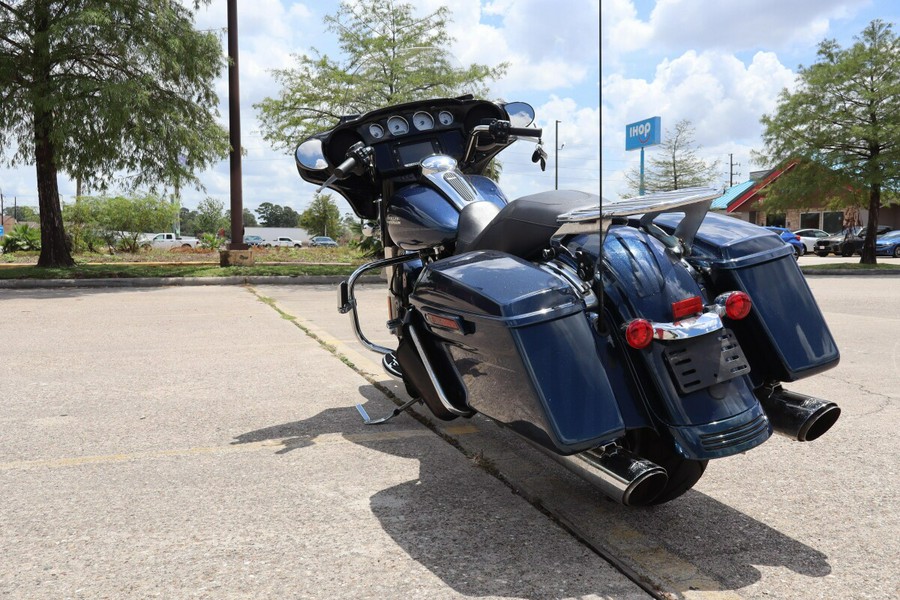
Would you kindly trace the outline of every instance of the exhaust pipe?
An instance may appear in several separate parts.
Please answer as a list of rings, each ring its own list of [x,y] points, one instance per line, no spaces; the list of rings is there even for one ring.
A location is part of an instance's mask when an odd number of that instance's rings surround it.
[[[668,476],[664,468],[629,451],[619,447],[612,447],[594,449],[567,456],[563,456],[548,452],[554,458],[570,470],[589,482],[610,498],[626,506],[642,506],[647,505],[662,492],[668,480]]]
[[[833,402],[786,390],[779,385],[774,387],[764,387],[757,390],[757,395],[775,431],[780,434],[798,441],[812,441],[823,435],[834,425],[842,410]]]

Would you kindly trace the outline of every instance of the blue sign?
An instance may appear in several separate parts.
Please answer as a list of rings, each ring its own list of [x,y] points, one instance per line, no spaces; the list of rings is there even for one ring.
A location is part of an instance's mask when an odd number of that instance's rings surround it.
[[[4,229],[2,225],[0,225],[0,236],[3,236],[4,234]]]
[[[661,118],[657,116],[626,125],[626,151],[634,150],[649,146],[661,144]]]

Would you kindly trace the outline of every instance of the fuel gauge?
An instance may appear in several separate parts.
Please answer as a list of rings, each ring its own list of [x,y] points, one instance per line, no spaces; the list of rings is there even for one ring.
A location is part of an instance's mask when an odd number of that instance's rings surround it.
[[[384,136],[385,132],[383,127],[378,124],[374,123],[369,126],[368,131],[371,136],[376,139],[380,139]]]

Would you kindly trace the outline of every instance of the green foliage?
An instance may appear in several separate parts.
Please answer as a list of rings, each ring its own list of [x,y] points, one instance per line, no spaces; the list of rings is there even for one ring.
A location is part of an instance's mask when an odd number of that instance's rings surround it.
[[[697,152],[700,148],[694,141],[694,128],[689,120],[683,119],[676,123],[674,130],[666,129],[660,145],[647,153],[644,177],[644,189],[646,193],[669,191],[685,188],[710,185],[718,177],[719,161],[709,163],[697,157]],[[629,191],[636,196],[640,191],[640,170],[634,167],[625,175]]]
[[[764,151],[754,154],[755,161],[776,165],[796,158],[803,167],[780,179],[769,193],[773,198],[793,194],[812,205],[861,205],[861,193],[868,193],[868,235],[863,248],[862,263],[875,263],[874,233],[884,189],[889,197],[900,191],[900,40],[893,32],[892,25],[876,19],[865,28],[850,48],[843,49],[833,40],[825,40],[819,44],[818,63],[798,70],[799,85],[794,92],[783,90],[779,96],[775,113],[762,116]],[[817,176],[829,172],[828,179],[835,186],[825,190]]]
[[[295,55],[296,67],[272,71],[281,88],[278,98],[267,98],[255,106],[258,110],[264,136],[274,147],[292,151],[298,142],[314,133],[331,127],[343,115],[358,114],[383,106],[434,97],[453,96],[468,92],[483,97],[487,94],[486,82],[502,76],[508,67],[505,63],[493,69],[484,65],[454,66],[447,51],[453,39],[447,32],[450,10],[442,7],[422,18],[414,18],[412,4],[397,4],[392,0],[361,0],[357,2],[342,2],[337,13],[324,18],[326,30],[337,34],[344,60],[336,60],[314,51],[315,56]]]
[[[261,225],[265,227],[298,227],[300,216],[296,211],[289,207],[284,207],[267,202],[263,202],[256,211],[260,216]]]
[[[171,230],[178,207],[167,200],[151,194],[145,194],[128,197],[122,196],[90,198],[82,198],[78,204],[85,202],[95,203],[94,212],[96,224],[110,244],[126,252],[138,252],[143,233]]]
[[[229,152],[227,133],[216,119],[219,100],[213,83],[225,64],[217,34],[194,30],[192,10],[177,0],[138,0],[58,2],[47,0],[0,2],[0,149],[15,164],[36,164],[41,223],[45,242],[40,259],[44,266],[71,266],[72,260],[66,249],[58,197],[57,168],[89,187],[103,191],[122,173],[135,188],[170,184],[200,184],[196,175]],[[194,2],[194,9],[208,1]]]
[[[192,210],[181,206],[179,214],[179,230],[182,235],[186,235],[197,236],[198,231],[196,225],[197,211]]]
[[[3,211],[4,215],[14,218],[17,222],[39,222],[39,214],[35,207],[29,206],[6,206]]]
[[[2,245],[4,253],[8,252],[29,251],[40,250],[41,244],[40,231],[26,224],[17,224],[2,237]]]
[[[382,241],[374,236],[365,237],[362,233],[362,223],[354,219],[347,219],[346,224],[351,236],[349,246],[367,258],[373,259],[383,257],[383,246]]]
[[[312,236],[327,236],[337,239],[343,234],[344,227],[341,221],[340,212],[330,194],[316,194],[310,206],[300,214],[299,224]]]
[[[107,247],[112,247],[115,243],[111,235],[102,228],[100,213],[101,203],[98,199],[90,197],[81,197],[73,204],[64,205],[62,215],[66,224],[67,233],[71,236],[73,252],[98,252]]]
[[[215,234],[221,229],[230,229],[230,224],[225,215],[223,202],[208,196],[198,204],[198,208],[193,222],[196,232],[203,234],[208,233]]]
[[[211,233],[203,233],[200,237],[200,246],[203,248],[217,251],[225,245],[226,239],[215,234]]]

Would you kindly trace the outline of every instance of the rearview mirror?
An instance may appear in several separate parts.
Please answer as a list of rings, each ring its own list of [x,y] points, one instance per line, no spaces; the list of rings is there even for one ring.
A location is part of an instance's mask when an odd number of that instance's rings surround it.
[[[321,139],[315,138],[309,138],[300,144],[295,151],[295,157],[297,162],[306,169],[316,171],[327,170],[328,164],[324,156]]]
[[[515,102],[504,105],[504,108],[509,116],[509,120],[512,127],[522,128],[528,126],[534,121],[535,113],[533,107],[527,103],[521,102]]]

